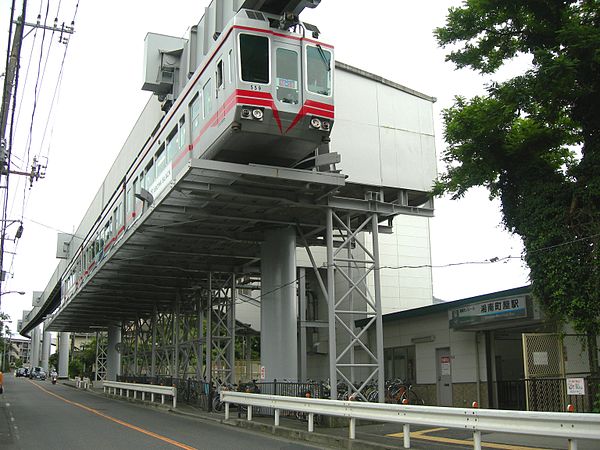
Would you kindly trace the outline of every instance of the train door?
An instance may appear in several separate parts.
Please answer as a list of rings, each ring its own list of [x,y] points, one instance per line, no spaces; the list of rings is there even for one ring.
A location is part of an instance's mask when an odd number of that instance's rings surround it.
[[[301,107],[302,103],[302,92],[300,80],[301,68],[301,57],[300,53],[301,47],[282,42],[276,41],[273,44],[273,52],[272,59],[274,63],[272,67],[273,72],[272,76],[275,81],[274,86],[275,90],[274,95],[277,109],[282,112],[292,113],[291,119],[297,114]]]

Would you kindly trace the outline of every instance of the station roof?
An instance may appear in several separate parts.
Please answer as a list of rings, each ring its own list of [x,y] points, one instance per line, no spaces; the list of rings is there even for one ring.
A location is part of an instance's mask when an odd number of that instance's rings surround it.
[[[452,301],[446,301],[422,307],[406,310],[385,314],[382,318],[384,323],[398,321],[417,317],[421,317],[438,313],[446,313],[450,310],[459,307],[474,303],[504,298],[512,296],[531,294],[531,286],[527,285],[519,287],[471,297],[461,299]],[[356,320],[356,326],[361,327],[365,325],[369,319]]]

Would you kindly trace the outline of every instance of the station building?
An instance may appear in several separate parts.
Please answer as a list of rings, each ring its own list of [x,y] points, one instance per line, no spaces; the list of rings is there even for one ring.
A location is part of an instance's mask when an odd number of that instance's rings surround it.
[[[599,380],[591,379],[588,353],[582,336],[578,336],[569,326],[547,317],[532,294],[530,285],[517,288],[390,313],[383,316],[386,380],[400,379],[411,384],[427,405],[470,407],[475,400],[483,408],[549,411],[564,411],[568,403],[576,406],[576,411],[589,411],[593,409]],[[567,380],[583,380],[583,392],[569,394]]]

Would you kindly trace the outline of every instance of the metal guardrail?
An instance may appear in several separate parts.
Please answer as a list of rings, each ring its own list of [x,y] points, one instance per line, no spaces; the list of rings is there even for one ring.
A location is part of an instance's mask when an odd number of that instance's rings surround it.
[[[183,402],[208,412],[212,411],[212,401],[213,395],[216,395],[210,384],[204,381],[200,381],[190,378],[177,378],[169,376],[160,375],[154,376],[148,376],[118,375],[116,381],[129,383],[144,384],[167,386],[172,386],[177,388],[177,395],[179,403]]]
[[[75,384],[76,388],[81,389],[88,390],[91,385],[91,383],[90,378],[86,377],[80,378],[82,377],[75,377]]]
[[[177,388],[170,386],[160,386],[147,384],[129,383],[109,381],[104,381],[103,388],[104,393],[108,391],[109,395],[113,389],[113,395],[121,395],[122,397],[124,390],[128,399],[129,397],[129,392],[132,391],[134,400],[137,399],[137,392],[141,392],[141,400],[144,401],[146,394],[150,394],[150,401],[155,402],[155,395],[161,395],[161,404],[165,404],[165,396],[171,396],[173,408],[176,408],[177,402]]]
[[[229,404],[237,404],[248,405],[247,420],[252,420],[252,407],[274,408],[275,412],[275,426],[279,426],[280,411],[296,411],[308,414],[308,432],[314,432],[314,414],[349,418],[349,439],[355,439],[356,419],[399,423],[403,423],[404,448],[410,448],[410,425],[422,425],[471,430],[473,434],[473,445],[475,450],[481,450],[481,431],[559,437],[569,440],[569,449],[577,450],[577,439],[593,439],[600,440],[600,422],[597,416],[592,414],[518,411],[403,405],[289,397],[221,391],[221,400],[225,405],[225,418],[229,419]]]

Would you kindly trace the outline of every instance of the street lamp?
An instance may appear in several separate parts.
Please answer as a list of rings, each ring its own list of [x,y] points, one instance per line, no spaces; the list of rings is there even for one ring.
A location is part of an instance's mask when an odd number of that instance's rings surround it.
[[[23,291],[17,291],[13,290],[13,291],[0,292],[0,298],[5,295],[10,294],[16,293],[17,294],[21,295],[25,295],[25,292]],[[0,305],[1,307],[1,303],[0,301]]]
[[[21,295],[25,295],[25,292],[23,291],[18,291],[12,290],[14,291],[8,291],[0,293],[0,296],[7,295],[7,294],[11,294],[15,293]]]

